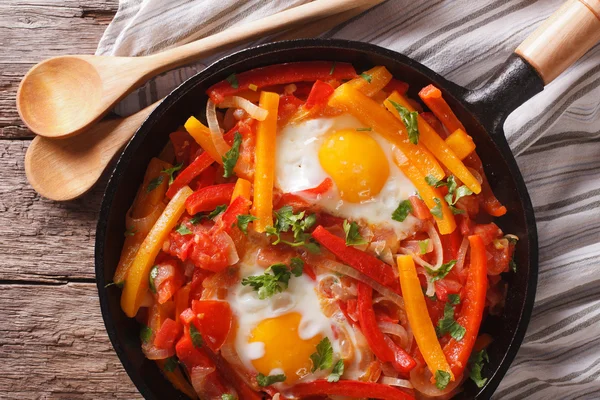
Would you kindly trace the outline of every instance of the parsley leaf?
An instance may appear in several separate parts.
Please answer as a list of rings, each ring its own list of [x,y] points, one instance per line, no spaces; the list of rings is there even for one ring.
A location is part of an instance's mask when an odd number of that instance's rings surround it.
[[[249,223],[253,221],[258,219],[258,218],[252,215],[238,215],[237,218],[237,225],[241,231],[245,234],[247,234],[248,227]]]
[[[275,245],[283,243],[293,247],[305,246],[311,253],[318,253],[320,250],[318,244],[312,241],[311,235],[305,232],[312,227],[316,222],[316,214],[305,216],[304,211],[295,215],[291,206],[285,206],[274,212],[275,217],[274,226],[270,226],[265,229],[268,236],[275,236],[276,240],[271,244]],[[281,233],[291,231],[293,232],[294,242],[292,242],[282,239]]]
[[[191,323],[189,327],[189,332],[192,343],[195,348],[200,348],[203,346],[204,342],[202,336],[193,323]]]
[[[164,179],[162,175],[159,175],[159,176],[151,180],[148,185],[146,189],[146,193],[149,193],[158,187],[163,183]]]
[[[211,213],[209,213],[207,217],[210,219],[213,219],[226,210],[227,206],[226,204],[225,204],[217,206]]]
[[[147,343],[151,340],[153,333],[152,329],[149,327],[145,325],[142,325],[140,332],[140,339],[141,339],[143,343]]]
[[[396,221],[403,222],[411,211],[412,211],[412,206],[410,201],[408,200],[403,200],[392,214],[392,219]]]
[[[174,167],[160,171],[169,175],[169,180],[168,182],[170,186],[173,183],[174,179],[174,173],[182,169],[183,163],[183,162],[174,166]]]
[[[242,141],[242,137],[240,133],[236,131],[234,134],[234,140],[231,149],[225,153],[222,157],[223,165],[224,169],[223,178],[230,178],[233,174],[233,170],[238,160],[239,156],[239,152]]]
[[[334,366],[332,371],[330,375],[328,376],[327,381],[331,383],[332,382],[338,382],[341,376],[343,375],[344,371],[344,363],[342,359],[340,359]]]
[[[366,73],[361,73],[360,76],[362,78],[369,83],[371,83],[372,79],[372,76]]]
[[[330,341],[328,337],[324,337],[316,347],[316,352],[309,356],[313,364],[311,372],[314,372],[319,369],[319,370],[323,370],[327,369],[331,367],[333,362],[333,349]]]
[[[454,305],[458,305],[461,302],[459,294],[450,294],[447,296],[450,304]]]
[[[438,389],[442,390],[446,388],[450,381],[451,377],[450,373],[441,370],[437,370],[435,374],[435,385]]]
[[[282,382],[286,381],[286,377],[284,374],[272,375],[266,376],[261,373],[259,373],[256,378],[257,382],[260,387],[264,387],[269,386],[275,383]]]
[[[222,394],[222,395],[221,399],[224,400],[236,400],[236,397],[234,395],[230,394],[226,393],[228,394]]]
[[[232,88],[237,89],[239,88],[239,85],[236,74],[234,73],[233,73],[225,79],[230,84]]]
[[[425,178],[426,183],[431,186],[437,188],[448,185],[446,183],[445,181],[439,180],[432,175],[427,175]]]
[[[129,226],[124,233],[124,236],[134,236],[137,231],[134,226]]]
[[[292,259],[291,257],[290,264],[291,270],[295,277],[298,277],[302,275],[304,266],[304,261],[301,259],[297,257],[293,257]]]
[[[336,65],[336,62],[334,61],[333,60],[332,64],[329,74],[329,75],[333,75]]]
[[[368,243],[361,235],[359,231],[359,227],[357,223],[353,221],[349,224],[348,220],[344,220],[343,224],[343,228],[346,236],[346,246],[357,245],[362,245]]]
[[[362,128],[356,128],[356,131],[359,132],[368,132],[372,131],[372,128],[370,127],[366,127]]]
[[[181,235],[183,236],[187,235],[192,234],[192,231],[186,225],[182,223],[177,227],[175,231]]]
[[[481,376],[481,372],[483,365],[484,360],[489,362],[489,358],[487,353],[485,349],[481,350],[482,351],[472,353],[472,354],[469,360],[469,363],[471,367],[470,373],[470,377],[475,383],[480,389],[484,386],[488,379]]]
[[[451,270],[455,265],[457,261],[456,260],[452,260],[448,262],[441,265],[439,269],[435,270],[432,269],[426,266],[425,267],[427,273],[431,278],[433,282],[443,279]]]
[[[449,333],[451,337],[458,341],[462,340],[466,332],[466,329],[455,321],[454,316],[454,307],[450,303],[446,303],[444,309],[444,313],[442,318],[438,322],[436,332],[441,336],[447,333]]]
[[[178,360],[176,356],[172,356],[167,359],[165,363],[164,368],[167,372],[174,372],[178,365]]]
[[[511,259],[509,263],[510,269],[514,272],[516,273],[517,271],[517,265],[515,261],[513,260],[515,259]]]
[[[433,208],[430,209],[431,214],[436,217],[441,219],[443,216],[442,207],[440,199],[436,197],[434,200],[436,204]]]
[[[151,292],[156,294],[157,290],[155,284],[155,280],[158,276],[158,266],[154,265],[151,269],[149,273],[149,285]]]
[[[243,286],[251,286],[254,290],[258,292],[258,298],[263,300],[283,291],[283,290],[287,289],[292,273],[297,277],[301,276],[304,264],[304,262],[299,258],[295,257],[291,259],[291,269],[286,265],[282,263],[274,264],[267,268],[263,275],[259,275],[249,276],[245,278],[241,282]]]
[[[420,255],[423,255],[427,253],[429,247],[430,241],[430,239],[427,239],[419,241],[419,245]]]
[[[418,119],[418,112],[414,111],[410,112],[407,108],[395,102],[390,100],[390,102],[398,112],[400,116],[402,121],[406,127],[408,132],[409,141],[413,144],[417,145],[419,140]]]
[[[462,209],[460,209],[452,205],[449,205],[449,207],[451,211],[453,214],[454,215],[462,214],[466,214],[466,211]]]

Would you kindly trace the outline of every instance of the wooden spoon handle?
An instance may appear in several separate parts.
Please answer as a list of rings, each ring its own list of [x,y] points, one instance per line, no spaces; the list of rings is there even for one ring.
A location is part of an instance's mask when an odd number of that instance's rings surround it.
[[[339,14],[359,7],[363,11],[367,8],[382,2],[384,0],[316,0],[311,2],[239,26],[235,26],[213,35],[154,55],[143,57],[150,69],[146,74],[153,75],[175,68],[234,46],[240,42],[264,36],[272,33],[302,26],[318,18],[324,18]]]
[[[540,75],[546,85],[547,85],[600,41],[600,0],[569,0],[553,14],[518,47],[515,52],[529,63]]]

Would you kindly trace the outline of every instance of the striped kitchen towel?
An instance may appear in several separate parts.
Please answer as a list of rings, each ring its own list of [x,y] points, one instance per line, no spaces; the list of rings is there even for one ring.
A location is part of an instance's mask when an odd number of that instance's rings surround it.
[[[504,128],[530,192],[536,213],[540,243],[540,274],[535,308],[523,346],[493,399],[600,399],[600,241],[600,45],[596,47],[543,91],[510,115]],[[338,27],[322,36],[369,42],[406,54],[451,80],[468,88],[477,88],[485,82],[526,36],[562,4],[563,0],[482,0],[432,1],[391,0]],[[231,26],[304,3],[306,0],[250,1],[222,0],[217,2],[209,0],[121,0],[117,14],[99,44],[98,55],[142,55],[194,40]],[[215,59],[215,58],[161,76],[128,98],[116,110],[122,114],[129,114],[167,94],[171,89]]]

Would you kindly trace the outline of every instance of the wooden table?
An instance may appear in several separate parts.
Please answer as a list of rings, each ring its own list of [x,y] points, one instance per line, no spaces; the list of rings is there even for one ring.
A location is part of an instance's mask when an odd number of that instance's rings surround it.
[[[124,371],[107,337],[101,316],[94,277],[93,253],[97,215],[106,178],[84,197],[69,203],[55,203],[42,198],[28,185],[23,166],[24,155],[33,135],[22,123],[15,108],[15,96],[20,79],[34,64],[49,57],[72,53],[92,55],[103,32],[116,12],[119,0],[1,0],[0,5],[0,398],[30,399],[51,398],[71,399],[140,398],[139,394]]]

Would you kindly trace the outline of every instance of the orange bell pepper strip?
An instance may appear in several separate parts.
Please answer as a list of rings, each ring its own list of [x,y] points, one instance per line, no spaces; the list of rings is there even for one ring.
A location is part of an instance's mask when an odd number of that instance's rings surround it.
[[[451,134],[445,139],[445,142],[461,161],[463,160],[471,153],[475,150],[476,146],[472,138],[463,130],[459,128]]]
[[[397,259],[401,287],[405,303],[407,316],[419,349],[432,375],[435,376],[437,371],[445,371],[451,375],[451,380],[454,381],[455,377],[447,361],[438,339],[428,311],[421,285],[416,270],[412,257],[407,255],[400,255]]]
[[[231,204],[238,197],[242,197],[247,200],[250,200],[251,192],[251,182],[245,179],[239,178],[235,184],[233,193],[231,197]]]
[[[254,201],[252,210],[252,214],[258,218],[253,224],[254,229],[258,232],[264,232],[267,226],[273,225],[272,209],[273,207],[273,188],[274,180],[275,160],[278,106],[279,102],[279,95],[271,92],[262,92],[261,95],[259,105],[268,111],[268,117],[263,121],[259,121],[256,134],[255,161],[254,192]]]
[[[174,387],[192,399],[197,399],[198,397],[195,391],[186,378],[185,378],[178,365],[176,367],[172,372],[167,369],[167,359],[163,359],[161,360],[156,360],[156,362],[163,375],[172,383]]]
[[[453,132],[459,129],[465,131],[465,127],[463,125],[451,109],[447,102],[443,99],[441,91],[436,87],[430,84],[419,91],[419,96],[427,106],[446,128],[449,132]]]
[[[386,86],[392,79],[392,75],[384,66],[378,66],[366,71],[356,78],[355,78],[343,84],[361,92],[367,96],[372,97]]]
[[[487,285],[487,258],[485,245],[481,237],[477,235],[472,235],[468,237],[470,246],[470,262],[465,290],[466,293],[462,302],[462,306],[458,317],[455,321],[465,328],[466,332],[462,340],[457,341],[453,338],[448,342],[444,348],[444,353],[450,364],[454,374],[458,376],[462,374],[467,364],[477,338],[484,311],[486,301]]]
[[[441,208],[442,217],[437,216],[433,216],[438,227],[439,232],[443,235],[452,233],[456,228],[456,222],[453,214],[443,196],[439,190],[431,186],[426,182],[425,177],[417,168],[408,162],[402,162],[395,155],[394,160],[405,176],[414,184],[422,199],[430,210],[433,209],[439,205]]]
[[[341,85],[334,92],[329,101],[329,106],[340,109],[351,114],[361,121],[364,125],[370,127],[399,148],[406,157],[425,175],[431,175],[440,180],[445,177],[444,171],[430,151],[420,144],[414,145],[409,141],[408,137],[407,130],[403,123],[396,119],[379,104],[364,94],[346,85]]]
[[[121,307],[126,315],[133,318],[137,313],[144,297],[149,288],[149,281],[148,276],[151,268],[165,240],[174,227],[185,210],[185,201],[193,192],[189,187],[184,186],[173,198],[168,204],[163,212],[148,234],[137,253],[135,258],[126,276],[126,281],[121,298]]]
[[[418,116],[419,142],[432,152],[437,159],[449,170],[465,185],[472,191],[477,194],[481,192],[481,185],[473,175],[436,132],[422,117]],[[395,92],[393,92],[384,103],[385,107],[397,118],[400,119],[400,115],[391,102],[399,104],[410,111],[414,111],[414,107],[402,96]]]
[[[174,296],[175,310],[175,321],[178,322],[180,321],[180,314],[185,310],[190,307],[190,300],[189,298],[192,285],[188,283],[177,291]]]

